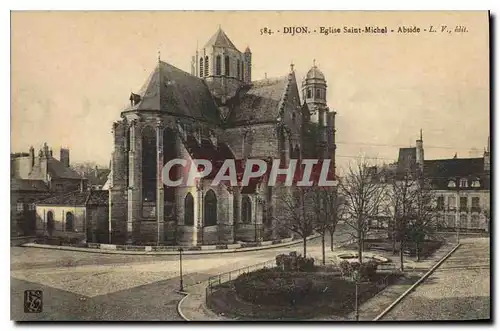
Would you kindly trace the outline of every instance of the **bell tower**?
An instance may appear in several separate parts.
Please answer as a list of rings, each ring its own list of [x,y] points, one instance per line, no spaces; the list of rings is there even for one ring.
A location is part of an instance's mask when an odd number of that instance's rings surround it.
[[[325,124],[325,112],[327,107],[326,98],[326,94],[327,86],[324,74],[320,71],[316,65],[316,61],[314,59],[313,65],[302,82],[302,90],[303,98],[309,109],[311,122]]]

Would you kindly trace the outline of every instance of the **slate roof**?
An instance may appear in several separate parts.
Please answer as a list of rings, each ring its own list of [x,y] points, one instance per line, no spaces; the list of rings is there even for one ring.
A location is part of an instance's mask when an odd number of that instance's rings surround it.
[[[280,105],[284,98],[287,89],[289,85],[289,74],[278,78],[274,78],[255,81],[249,86],[242,88],[237,96],[230,101],[231,111],[227,122],[234,125],[243,124],[248,124],[271,121],[276,121],[280,111]]]
[[[209,40],[205,45],[204,48],[208,48],[213,46],[217,47],[226,48],[237,50],[237,49],[223,30],[219,27],[217,31]]]
[[[87,205],[108,205],[109,203],[109,191],[105,190],[101,190],[103,191],[91,191],[88,198],[87,203]]]
[[[106,205],[108,204],[109,191],[74,191],[71,192],[55,196],[39,201],[36,205],[46,205],[69,206],[84,206],[93,204]]]
[[[44,181],[40,180],[23,179],[15,178],[11,178],[11,191],[21,191],[42,192],[48,192],[48,188]]]
[[[187,117],[216,124],[220,123],[219,111],[211,94],[207,86],[203,80],[190,74],[167,63],[160,61],[150,75],[145,83],[137,94],[139,97],[138,101],[126,108],[125,111],[160,111],[179,116]]]
[[[106,182],[110,173],[110,169],[96,169],[98,170],[91,171],[87,174],[88,184],[91,185],[104,185]]]
[[[488,174],[484,170],[484,158],[458,158],[456,159],[451,159],[429,160],[424,161],[424,176],[432,179],[433,183],[437,188],[448,189],[448,182],[453,179],[454,180],[465,178],[469,180],[469,189],[475,189],[470,187],[470,185],[472,180],[479,179],[481,185],[480,189],[489,189],[490,180]]]
[[[314,65],[308,72],[306,75],[305,80],[310,79],[316,79],[325,80],[325,77],[323,73],[318,69],[316,65]]]
[[[416,170],[416,147],[413,147],[409,148],[400,148],[399,151],[397,170],[399,174],[406,172],[407,170],[414,171]]]
[[[82,179],[82,176],[75,171],[70,168],[64,166],[62,162],[50,156],[47,161],[47,170],[51,177],[57,179]],[[36,161],[34,166],[27,179],[39,180],[45,177],[43,173],[39,163]]]

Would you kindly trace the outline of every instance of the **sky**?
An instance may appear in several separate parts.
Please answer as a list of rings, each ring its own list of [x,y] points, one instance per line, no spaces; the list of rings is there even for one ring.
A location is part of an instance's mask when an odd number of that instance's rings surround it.
[[[337,164],[342,167],[361,155],[388,163],[397,160],[398,148],[414,146],[422,128],[426,159],[481,156],[489,134],[489,34],[488,12],[171,12],[11,12],[11,152],[27,152],[31,144],[37,149],[45,142],[59,155],[59,147],[69,147],[71,162],[93,161],[108,166],[113,146],[111,132],[112,122],[120,119],[120,113],[128,103],[129,92],[137,92],[157,63],[158,51],[162,60],[188,72],[198,42],[201,47],[216,31],[219,24],[240,51],[249,46],[252,51],[253,79],[286,75],[293,63],[299,83],[314,62],[326,76],[328,106],[336,111]],[[391,33],[386,35],[354,34],[323,35],[316,33],[291,36],[276,32],[288,26],[306,26],[313,30],[322,27],[363,27],[370,25],[392,28],[416,26],[426,30],[431,25],[439,31],[442,25],[453,30],[458,25],[467,27],[467,33]],[[260,35],[263,27],[275,31],[273,35]]]

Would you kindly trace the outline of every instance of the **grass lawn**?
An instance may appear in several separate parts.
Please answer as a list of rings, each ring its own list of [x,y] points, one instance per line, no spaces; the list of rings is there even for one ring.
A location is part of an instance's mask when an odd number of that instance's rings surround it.
[[[353,311],[355,306],[355,284],[351,281],[342,279],[337,273],[327,272],[320,267],[314,272],[294,272],[298,278],[308,278],[314,282],[314,287],[321,290],[306,295],[307,297],[295,303],[278,305],[256,304],[242,300],[237,294],[234,285],[235,280],[217,286],[207,300],[208,307],[217,313],[233,319],[244,320],[301,320],[333,315],[344,316]],[[371,283],[363,283],[359,285],[359,303],[362,303],[375,295],[388,285],[394,283],[400,276],[379,273]],[[376,284],[378,280],[388,276],[387,282]]]

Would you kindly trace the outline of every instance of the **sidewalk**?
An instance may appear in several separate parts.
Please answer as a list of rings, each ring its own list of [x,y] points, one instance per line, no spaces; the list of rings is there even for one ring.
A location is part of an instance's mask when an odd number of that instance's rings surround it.
[[[20,246],[24,247],[28,247],[46,249],[83,252],[89,253],[110,254],[133,255],[179,255],[179,251],[133,251],[109,249],[75,247],[67,246],[59,246],[31,243],[27,243]],[[210,254],[233,253],[266,250],[297,245],[303,243],[302,239],[295,240],[276,244],[263,245],[254,247],[238,248],[195,250],[191,251],[187,250],[183,251],[183,255],[199,255]],[[311,240],[320,237],[320,235],[316,234],[307,237],[307,240]],[[107,245],[111,247],[116,245]]]
[[[359,309],[359,320],[366,321],[371,321],[382,312],[400,296],[406,291],[421,277],[444,256],[457,244],[453,243],[446,243],[431,256],[427,259],[417,262],[412,259],[406,258],[405,261],[406,276],[402,278],[396,283],[387,287],[375,296],[362,304]],[[186,292],[186,297],[181,300],[178,305],[178,311],[182,318],[189,321],[232,321],[229,318],[218,315],[206,307],[205,300],[207,282],[189,287]],[[332,316],[312,319],[316,321],[354,321],[356,313],[352,312],[346,317]],[[333,253],[338,254],[352,251],[339,249]],[[400,261],[395,261],[398,265]]]
[[[436,251],[433,255],[426,259],[419,262],[406,258],[404,262],[405,264],[405,276],[399,280],[394,284],[387,287],[376,295],[365,302],[359,307],[359,321],[371,321],[381,313],[408,289],[443,257],[456,246],[456,243],[446,243]],[[340,320],[351,321],[355,321],[355,312],[351,312],[346,318],[342,318],[335,316],[330,318],[326,317],[314,319],[314,320],[329,321]],[[396,265],[400,265],[399,260],[398,260]]]

